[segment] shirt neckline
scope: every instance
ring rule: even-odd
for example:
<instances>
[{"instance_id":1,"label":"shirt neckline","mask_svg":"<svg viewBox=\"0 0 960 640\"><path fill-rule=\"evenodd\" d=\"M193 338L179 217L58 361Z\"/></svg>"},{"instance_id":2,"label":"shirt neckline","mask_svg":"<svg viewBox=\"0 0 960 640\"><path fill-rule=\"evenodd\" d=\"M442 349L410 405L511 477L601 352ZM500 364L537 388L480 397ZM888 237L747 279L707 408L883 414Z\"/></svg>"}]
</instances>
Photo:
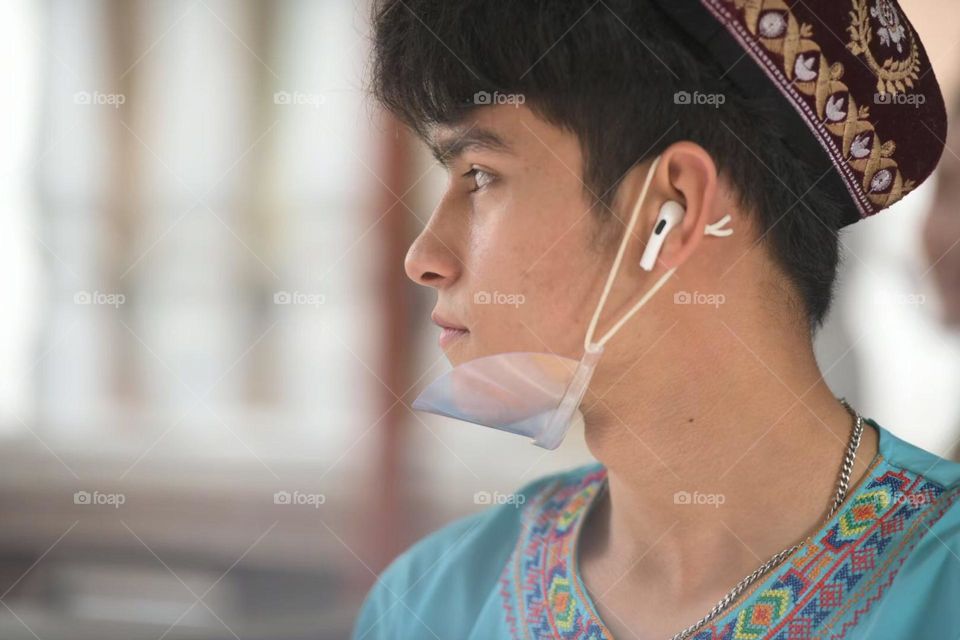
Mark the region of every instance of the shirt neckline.
<instances>
[{"instance_id":1,"label":"shirt neckline","mask_svg":"<svg viewBox=\"0 0 960 640\"><path fill-rule=\"evenodd\" d=\"M612 634L597 611L594 601L581 577L578 553L582 526L597 502L598 497L604 493L608 482L608 477L602 464L598 462L597 466L604 470L603 478L594 485L594 490L583 507L572 532L572 538L565 561L573 579L575 596L609 640L614 640ZM868 465L867 470L848 492L844 500L831 517L822 523L807 539L815 539L825 534L843 513L845 509L864 489L874 474L879 463L884 459L889 445L886 430L871 418L862 417L864 425L868 425L876 430L878 439L876 452ZM806 543L792 552L763 578L753 584L728 605L714 621L723 621L748 603L760 589L780 576L785 567L789 567L791 560L805 552Z\"/></svg>"}]
</instances>

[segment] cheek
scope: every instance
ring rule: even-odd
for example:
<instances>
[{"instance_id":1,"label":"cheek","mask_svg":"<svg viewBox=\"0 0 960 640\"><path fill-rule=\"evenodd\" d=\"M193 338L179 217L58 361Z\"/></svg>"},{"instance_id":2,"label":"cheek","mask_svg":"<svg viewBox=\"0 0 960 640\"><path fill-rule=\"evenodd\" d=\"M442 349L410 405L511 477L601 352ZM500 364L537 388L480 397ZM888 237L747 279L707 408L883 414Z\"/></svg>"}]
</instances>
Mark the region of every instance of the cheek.
<instances>
[{"instance_id":1,"label":"cheek","mask_svg":"<svg viewBox=\"0 0 960 640\"><path fill-rule=\"evenodd\" d=\"M595 303L599 258L588 244L591 219L575 213L553 210L554 221L545 211L527 208L524 212L514 209L493 223L475 227L471 235L471 255L476 259L471 267L473 287L472 296L482 291L488 293L491 304L475 304L474 309L488 336L497 338L499 348L516 350L550 351L574 357L581 356L583 336Z\"/></svg>"},{"instance_id":2,"label":"cheek","mask_svg":"<svg viewBox=\"0 0 960 640\"><path fill-rule=\"evenodd\" d=\"M586 244L585 229L575 228L549 250L549 254L528 274L529 289L536 292L537 306L534 317L530 318L531 326L537 326L542 335L548 336L554 351L576 358L582 356L583 340L603 284L598 282L598 278L603 276L599 256Z\"/></svg>"}]
</instances>

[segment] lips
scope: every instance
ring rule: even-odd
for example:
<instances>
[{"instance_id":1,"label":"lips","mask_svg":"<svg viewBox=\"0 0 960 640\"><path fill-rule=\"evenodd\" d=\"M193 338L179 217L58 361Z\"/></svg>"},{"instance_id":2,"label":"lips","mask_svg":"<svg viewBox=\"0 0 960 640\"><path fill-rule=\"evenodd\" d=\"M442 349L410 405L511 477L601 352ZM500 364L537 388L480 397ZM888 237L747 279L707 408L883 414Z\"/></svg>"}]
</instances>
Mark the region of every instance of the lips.
<instances>
[{"instance_id":1,"label":"lips","mask_svg":"<svg viewBox=\"0 0 960 640\"><path fill-rule=\"evenodd\" d=\"M459 329L444 328L441 333L438 339L439 346L442 348L447 346L459 339L469 335L469 330Z\"/></svg>"},{"instance_id":2,"label":"lips","mask_svg":"<svg viewBox=\"0 0 960 640\"><path fill-rule=\"evenodd\" d=\"M442 329L441 333L438 339L439 346L443 348L455 341L469 335L469 330L464 326L446 318L435 311L431 316L432 320Z\"/></svg>"},{"instance_id":3,"label":"lips","mask_svg":"<svg viewBox=\"0 0 960 640\"><path fill-rule=\"evenodd\" d=\"M447 319L434 310L431 316L434 323L444 329L451 329L463 331L468 331L468 329L463 325Z\"/></svg>"}]
</instances>

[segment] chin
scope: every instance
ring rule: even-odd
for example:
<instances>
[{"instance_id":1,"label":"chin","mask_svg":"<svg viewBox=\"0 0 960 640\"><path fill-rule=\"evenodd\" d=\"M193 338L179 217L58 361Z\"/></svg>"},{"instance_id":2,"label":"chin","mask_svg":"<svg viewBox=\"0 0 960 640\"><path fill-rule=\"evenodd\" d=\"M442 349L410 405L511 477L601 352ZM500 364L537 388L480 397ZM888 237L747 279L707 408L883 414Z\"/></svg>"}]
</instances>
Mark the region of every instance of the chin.
<instances>
[{"instance_id":1,"label":"chin","mask_svg":"<svg viewBox=\"0 0 960 640\"><path fill-rule=\"evenodd\" d=\"M463 343L465 341L461 339L454 343L443 348L444 355L448 361L453 367L473 359L472 350L467 348L466 349Z\"/></svg>"}]
</instances>

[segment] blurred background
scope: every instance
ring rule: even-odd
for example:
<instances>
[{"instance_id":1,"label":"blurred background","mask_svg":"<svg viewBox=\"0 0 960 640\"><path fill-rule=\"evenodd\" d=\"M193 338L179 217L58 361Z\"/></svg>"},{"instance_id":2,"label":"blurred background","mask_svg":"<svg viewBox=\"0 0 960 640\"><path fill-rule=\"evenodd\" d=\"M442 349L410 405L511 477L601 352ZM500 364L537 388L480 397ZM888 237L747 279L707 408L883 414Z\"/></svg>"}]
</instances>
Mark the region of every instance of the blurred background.
<instances>
[{"instance_id":1,"label":"blurred background","mask_svg":"<svg viewBox=\"0 0 960 640\"><path fill-rule=\"evenodd\" d=\"M548 473L590 461L581 434L572 434L558 451L545 452L514 436L409 411L409 404L423 386L448 368L429 317L435 297L405 279L402 257L438 199L444 176L427 152L364 96L369 34L367 3L361 0L4 0L0 5L0 171L0 611L0 639L344 639L375 574L414 540L456 517L485 508L487 500ZM949 140L941 175L892 209L843 233L846 262L831 319L817 339L817 356L835 393L904 439L951 458L960 440L960 140ZM950 0L903 0L954 108L960 70L960 5Z\"/></svg>"}]
</instances>

